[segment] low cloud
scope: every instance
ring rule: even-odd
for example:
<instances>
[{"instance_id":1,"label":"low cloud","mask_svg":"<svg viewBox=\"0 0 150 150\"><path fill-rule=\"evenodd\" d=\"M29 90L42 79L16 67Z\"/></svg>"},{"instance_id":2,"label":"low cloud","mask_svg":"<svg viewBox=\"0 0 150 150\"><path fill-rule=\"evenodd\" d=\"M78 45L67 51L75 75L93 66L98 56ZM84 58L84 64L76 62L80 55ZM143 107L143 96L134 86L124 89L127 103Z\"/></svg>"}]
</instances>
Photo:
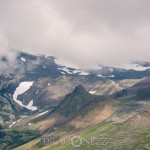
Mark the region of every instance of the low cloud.
<instances>
[{"instance_id":1,"label":"low cloud","mask_svg":"<svg viewBox=\"0 0 150 150\"><path fill-rule=\"evenodd\" d=\"M148 61L150 54L150 14L150 0L111 0L107 1L101 0L47 0L44 1L40 0L16 0L12 1L6 0L0 0L0 54L3 55L4 53L9 56L11 56L7 49L14 49L26 51L35 54L45 53L47 55L51 55L55 56L60 60L67 64L73 64L82 67L90 67L98 63L112 65L123 63L136 60L143 60Z\"/></svg>"}]
</instances>

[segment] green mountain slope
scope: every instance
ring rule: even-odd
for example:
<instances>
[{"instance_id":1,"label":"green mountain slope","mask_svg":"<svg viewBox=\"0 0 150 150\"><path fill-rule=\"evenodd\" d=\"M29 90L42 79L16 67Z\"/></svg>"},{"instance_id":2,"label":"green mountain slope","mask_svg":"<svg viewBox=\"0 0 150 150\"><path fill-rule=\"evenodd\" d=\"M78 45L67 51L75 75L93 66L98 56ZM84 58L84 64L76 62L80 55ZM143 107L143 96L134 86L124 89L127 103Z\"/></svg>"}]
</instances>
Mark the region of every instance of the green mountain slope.
<instances>
[{"instance_id":1,"label":"green mountain slope","mask_svg":"<svg viewBox=\"0 0 150 150\"><path fill-rule=\"evenodd\" d=\"M102 149L111 150L150 150L150 101L147 99L146 101L140 100L136 100L132 99L127 96L119 99L113 99L110 96L104 97L92 95L85 91L82 86L78 86L72 93L68 94L56 109L51 113L56 113L63 116L63 120L59 121L53 126L44 132L41 137L17 148L17 150L37 149L52 150L73 150L77 149L84 150L92 150L90 149L99 150L104 150ZM48 138L49 137L53 139L53 141L49 141L44 145L44 137ZM67 141L67 143L64 142Z\"/></svg>"}]
</instances>

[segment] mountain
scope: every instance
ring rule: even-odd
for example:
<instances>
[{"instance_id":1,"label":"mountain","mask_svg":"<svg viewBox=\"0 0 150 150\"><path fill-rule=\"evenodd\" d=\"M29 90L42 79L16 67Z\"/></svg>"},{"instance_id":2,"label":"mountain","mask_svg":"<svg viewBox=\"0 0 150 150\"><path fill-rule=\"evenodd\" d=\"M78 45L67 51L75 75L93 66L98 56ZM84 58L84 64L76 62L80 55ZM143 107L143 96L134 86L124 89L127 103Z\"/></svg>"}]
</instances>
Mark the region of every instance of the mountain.
<instances>
[{"instance_id":1,"label":"mountain","mask_svg":"<svg viewBox=\"0 0 150 150\"><path fill-rule=\"evenodd\" d=\"M95 69L84 70L73 68L68 67L56 63L55 58L51 56L47 57L43 55L34 55L22 52L17 52L16 60L15 60L13 65L8 61L7 57L2 56L1 62L7 65L7 69L4 70L0 75L0 87L1 99L0 97L2 113L0 113L1 119L1 126L4 127L11 125L14 122L23 114L29 113L34 113L27 109L29 104L38 108L35 112L43 110L50 108L54 108L61 102L65 95L71 92L77 85L82 84L87 91L96 95L110 95L122 90L128 88L132 86L142 79L136 79L147 76L150 72L149 70L140 71L130 70L121 69L112 67L100 66L100 68L95 70ZM27 82L33 82L32 86L30 86L27 90L16 96L18 97L19 103L16 103L13 98L15 92L17 88L19 92L26 87ZM142 65L146 67L150 64L146 63ZM22 83L26 83L23 87L19 87ZM134 78L131 74L137 77L133 79ZM8 107L3 107L7 105ZM5 111L5 115L3 114Z\"/></svg>"},{"instance_id":2,"label":"mountain","mask_svg":"<svg viewBox=\"0 0 150 150\"><path fill-rule=\"evenodd\" d=\"M0 71L0 141L1 145L0 149L12 149L18 147L17 149L46 149L46 146L42 142L43 137L53 133L55 136L55 142L62 138L78 135L85 137L92 137L92 135L97 137L103 133L111 138L107 138L113 141L114 146L105 145L104 149L117 149L118 147L131 149L141 145L140 149L148 147L149 137L149 121L150 77L150 62L135 62L125 67L124 66L116 67L100 65L97 69L80 69L68 67L57 63L56 59L52 56L48 57L43 55L35 55L22 52L17 52L14 62L11 62L4 56L0 58L1 63L3 67ZM136 123L143 122L145 128L138 126L140 133L137 131L135 134L131 131L136 129ZM97 147L86 145L79 149L94 149ZM54 144L49 144L47 148L56 148ZM120 145L117 145L117 137L118 135ZM121 133L123 133L122 141L121 138ZM68 147L68 149L74 149L72 147ZM129 144L129 148L125 145ZM67 149L65 145L63 149ZM138 139L140 138L142 142Z\"/></svg>"},{"instance_id":3,"label":"mountain","mask_svg":"<svg viewBox=\"0 0 150 150\"><path fill-rule=\"evenodd\" d=\"M137 99L141 100L141 99L145 100L149 100L150 96L150 77L146 77L144 78L140 81L129 88L128 88L125 90L121 90L117 92L116 92L115 96L123 97L123 96L127 97L125 96L129 96L133 98L139 100Z\"/></svg>"},{"instance_id":4,"label":"mountain","mask_svg":"<svg viewBox=\"0 0 150 150\"><path fill-rule=\"evenodd\" d=\"M24 52L17 51L16 58L14 61L14 64L8 61L7 57L5 56L1 57L0 61L4 64L3 65L7 66L4 72L8 73L23 74L36 79L42 77L46 77L50 76L56 78L63 75L68 76L87 76L92 75L96 78L103 79L110 79L114 80L129 79L137 79L145 77L150 75L150 62L135 62L120 66L113 67L111 66L100 65L95 69L89 69L83 70L71 67L64 66L63 64L57 64L56 62L56 58L52 56L38 55L29 54Z\"/></svg>"},{"instance_id":5,"label":"mountain","mask_svg":"<svg viewBox=\"0 0 150 150\"><path fill-rule=\"evenodd\" d=\"M115 149L119 150L128 149L130 150L135 149L148 149L150 140L149 136L150 126L150 113L149 109L150 105L150 101L135 100L126 96L118 99L114 99L113 96L97 96L90 94L79 84L72 93L68 94L62 101L58 107L49 113L48 113L37 119L32 122L33 127L40 127L38 128L33 128L37 130L45 129L46 132L43 130L41 138L38 138L26 144L16 148L16 150L25 149L60 149L69 149L74 150L77 144L79 149L83 150L88 149ZM45 145L42 140L48 137L53 139L52 141L48 141ZM68 143L61 144L65 140L69 141L70 140L75 142L68 144ZM79 138L82 142L78 142ZM91 139L93 144L91 144Z\"/></svg>"},{"instance_id":6,"label":"mountain","mask_svg":"<svg viewBox=\"0 0 150 150\"><path fill-rule=\"evenodd\" d=\"M86 115L91 108L94 107L100 103L102 103L104 99L104 97L90 94L81 86L83 85L78 85L73 91L73 92L65 96L65 97L56 108L51 111L49 109L49 113L37 114L30 116L26 119L24 119L23 123L17 121L12 127L11 130L5 131L3 136L0 140L2 149L8 149L13 148L31 140L37 138L46 134L54 130L59 127L63 126L69 122L73 121L77 118L83 115ZM17 133L20 138L19 141L16 142L17 139L12 139L12 137L16 137L17 136L13 134ZM10 142L15 143L10 146L8 143L11 143ZM55 120L52 119L56 118L55 119ZM9 137L8 139L6 138Z\"/></svg>"},{"instance_id":7,"label":"mountain","mask_svg":"<svg viewBox=\"0 0 150 150\"><path fill-rule=\"evenodd\" d=\"M72 114L73 113L77 112L81 109L82 109L86 106L91 104L96 101L101 99L103 99L98 96L94 95L93 95L88 92L84 89L82 85L77 85L79 86L75 87L74 91L71 93L67 95L66 96L61 102L56 110L59 113L65 115L63 116L68 116Z\"/></svg>"}]
</instances>

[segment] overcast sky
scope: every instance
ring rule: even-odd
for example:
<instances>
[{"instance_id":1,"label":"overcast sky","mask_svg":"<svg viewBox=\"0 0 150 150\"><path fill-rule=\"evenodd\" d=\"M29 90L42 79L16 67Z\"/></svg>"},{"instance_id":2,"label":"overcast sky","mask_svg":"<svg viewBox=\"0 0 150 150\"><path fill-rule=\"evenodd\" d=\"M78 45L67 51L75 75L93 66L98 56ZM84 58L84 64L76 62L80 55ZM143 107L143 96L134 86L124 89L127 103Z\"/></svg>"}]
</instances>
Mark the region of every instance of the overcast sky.
<instances>
[{"instance_id":1,"label":"overcast sky","mask_svg":"<svg viewBox=\"0 0 150 150\"><path fill-rule=\"evenodd\" d=\"M90 66L97 63L107 64L116 64L123 63L134 60L149 60L150 52L150 0L77 0L0 0L0 53L9 55L8 49L15 49L37 54L44 53L47 55L53 55L66 63L74 64L80 66Z\"/></svg>"}]
</instances>

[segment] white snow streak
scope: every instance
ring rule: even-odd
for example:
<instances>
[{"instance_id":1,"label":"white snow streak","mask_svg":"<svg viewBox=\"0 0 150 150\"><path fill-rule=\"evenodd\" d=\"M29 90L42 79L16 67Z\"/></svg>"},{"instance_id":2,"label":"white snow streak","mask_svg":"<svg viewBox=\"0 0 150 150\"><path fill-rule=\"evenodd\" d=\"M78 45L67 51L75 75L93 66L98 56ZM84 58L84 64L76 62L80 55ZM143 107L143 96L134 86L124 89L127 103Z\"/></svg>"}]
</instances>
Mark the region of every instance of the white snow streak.
<instances>
[{"instance_id":1,"label":"white snow streak","mask_svg":"<svg viewBox=\"0 0 150 150\"><path fill-rule=\"evenodd\" d=\"M46 111L41 113L36 116L40 116L46 114L49 110Z\"/></svg>"},{"instance_id":2,"label":"white snow streak","mask_svg":"<svg viewBox=\"0 0 150 150\"><path fill-rule=\"evenodd\" d=\"M21 60L25 62L26 62L26 59L23 57L21 57Z\"/></svg>"},{"instance_id":3,"label":"white snow streak","mask_svg":"<svg viewBox=\"0 0 150 150\"><path fill-rule=\"evenodd\" d=\"M21 82L17 88L16 89L13 95L13 100L21 106L25 107L30 110L33 110L31 111L37 110L37 107L33 106L33 101L32 99L26 107L21 101L17 99L18 97L18 95L20 95L24 93L28 90L29 90L31 86L32 86L34 82L33 81L31 82Z\"/></svg>"},{"instance_id":4,"label":"white snow streak","mask_svg":"<svg viewBox=\"0 0 150 150\"><path fill-rule=\"evenodd\" d=\"M92 90L88 92L91 94L95 94L96 92L97 91L92 91Z\"/></svg>"}]
</instances>

